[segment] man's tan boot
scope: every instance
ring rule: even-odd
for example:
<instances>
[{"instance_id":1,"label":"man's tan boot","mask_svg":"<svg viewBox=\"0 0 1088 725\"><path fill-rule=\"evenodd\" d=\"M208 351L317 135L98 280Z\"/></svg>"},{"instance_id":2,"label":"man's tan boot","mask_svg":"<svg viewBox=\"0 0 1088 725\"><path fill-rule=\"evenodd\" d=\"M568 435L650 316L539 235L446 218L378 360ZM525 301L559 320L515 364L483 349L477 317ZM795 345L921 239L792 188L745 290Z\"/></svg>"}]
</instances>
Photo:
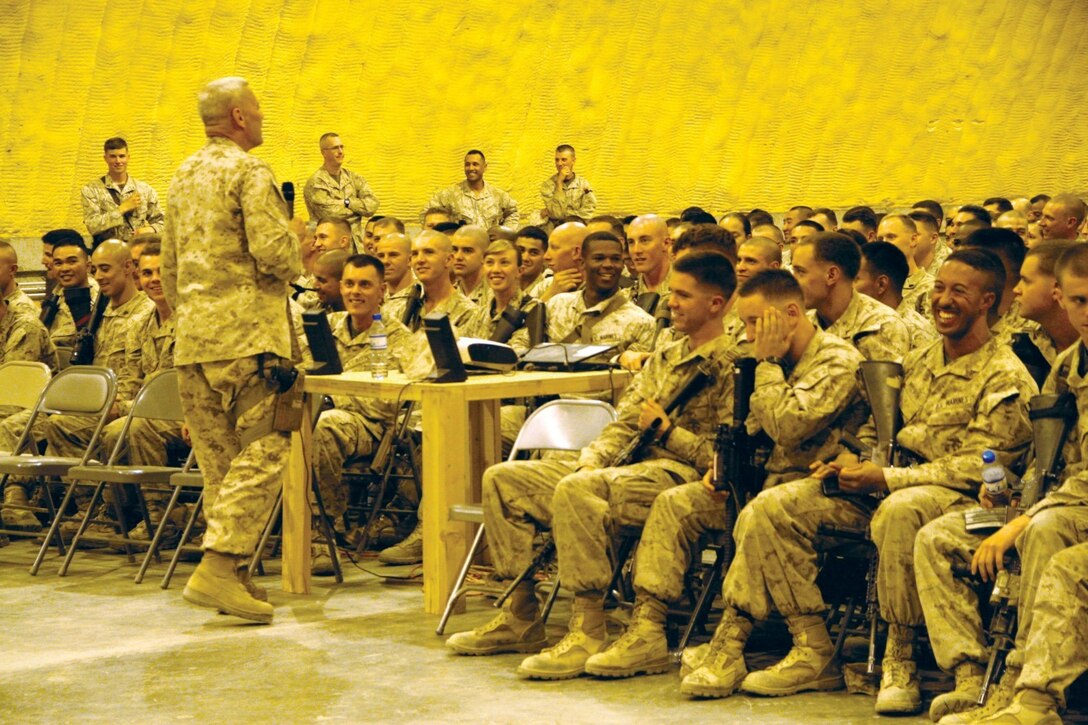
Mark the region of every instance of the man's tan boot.
<instances>
[{"instance_id":1,"label":"man's tan boot","mask_svg":"<svg viewBox=\"0 0 1088 725\"><path fill-rule=\"evenodd\" d=\"M584 673L585 664L589 657L603 650L607 644L607 633L603 605L603 594L595 593L575 595L568 632L557 644L523 660L515 672L520 678L553 680L574 678Z\"/></svg>"},{"instance_id":2,"label":"man's tan boot","mask_svg":"<svg viewBox=\"0 0 1088 725\"><path fill-rule=\"evenodd\" d=\"M882 664L882 679L875 706L875 712L879 714L915 714L921 711L922 706L921 699L920 682L913 654L914 627L889 623L887 643Z\"/></svg>"},{"instance_id":3,"label":"man's tan boot","mask_svg":"<svg viewBox=\"0 0 1088 725\"><path fill-rule=\"evenodd\" d=\"M978 722L996 725L1059 725L1063 722L1058 712L1058 705L1054 698L1048 694L1034 690L1025 689L1017 693L1013 701L1009 706Z\"/></svg>"},{"instance_id":4,"label":"man's tan boot","mask_svg":"<svg viewBox=\"0 0 1088 725\"><path fill-rule=\"evenodd\" d=\"M239 581L253 598L263 602L268 602L268 597L267 590L253 582L247 558L243 558L237 569L237 576Z\"/></svg>"},{"instance_id":5,"label":"man's tan boot","mask_svg":"<svg viewBox=\"0 0 1088 725\"><path fill-rule=\"evenodd\" d=\"M1019 678L1020 668L1007 668L998 683L991 689L983 706L979 707L975 706L957 713L948 714L938 721L940 725L963 725L982 721L1007 708L1012 704L1015 692L1015 682Z\"/></svg>"},{"instance_id":6,"label":"man's tan boot","mask_svg":"<svg viewBox=\"0 0 1088 725\"><path fill-rule=\"evenodd\" d=\"M929 711L929 716L933 722L938 722L946 715L963 712L976 708L985 669L983 665L975 662L966 661L956 666L954 671L955 677L955 687L952 691L936 696L932 702Z\"/></svg>"},{"instance_id":7,"label":"man's tan boot","mask_svg":"<svg viewBox=\"0 0 1088 725\"><path fill-rule=\"evenodd\" d=\"M484 625L473 630L453 634L445 641L448 648L461 655L490 655L510 652L517 653L538 652L546 643L544 623L539 614L539 608L532 583L523 581L512 593L497 616Z\"/></svg>"},{"instance_id":8,"label":"man's tan boot","mask_svg":"<svg viewBox=\"0 0 1088 725\"><path fill-rule=\"evenodd\" d=\"M741 691L767 696L784 696L812 690L837 690L845 687L840 666L834 656L834 649L822 617L815 615L788 617L787 624L793 637L793 646L783 659L769 668L749 674L741 684Z\"/></svg>"},{"instance_id":9,"label":"man's tan boot","mask_svg":"<svg viewBox=\"0 0 1088 725\"><path fill-rule=\"evenodd\" d=\"M22 531L37 532L42 529L41 523L33 512L18 508L13 506L29 506L28 500L25 488L21 485L9 481L4 487L4 505L0 513L0 517L5 527Z\"/></svg>"},{"instance_id":10,"label":"man's tan boot","mask_svg":"<svg viewBox=\"0 0 1088 725\"><path fill-rule=\"evenodd\" d=\"M238 570L240 556L205 550L202 560L187 582L183 595L186 600L199 606L215 609L223 613L262 623L271 623L274 610L271 604L254 598L239 579Z\"/></svg>"},{"instance_id":11,"label":"man's tan boot","mask_svg":"<svg viewBox=\"0 0 1088 725\"><path fill-rule=\"evenodd\" d=\"M703 658L695 669L684 677L681 684L681 693L691 697L714 698L724 698L734 693L748 674L743 651L752 629L752 622L733 608L727 607Z\"/></svg>"},{"instance_id":12,"label":"man's tan boot","mask_svg":"<svg viewBox=\"0 0 1088 725\"><path fill-rule=\"evenodd\" d=\"M592 675L611 678L629 677L641 674L654 674L667 671L673 666L665 633L666 604L654 598L640 596L636 601L630 622L624 634L615 642L603 651L591 656L585 663L585 672Z\"/></svg>"}]
</instances>

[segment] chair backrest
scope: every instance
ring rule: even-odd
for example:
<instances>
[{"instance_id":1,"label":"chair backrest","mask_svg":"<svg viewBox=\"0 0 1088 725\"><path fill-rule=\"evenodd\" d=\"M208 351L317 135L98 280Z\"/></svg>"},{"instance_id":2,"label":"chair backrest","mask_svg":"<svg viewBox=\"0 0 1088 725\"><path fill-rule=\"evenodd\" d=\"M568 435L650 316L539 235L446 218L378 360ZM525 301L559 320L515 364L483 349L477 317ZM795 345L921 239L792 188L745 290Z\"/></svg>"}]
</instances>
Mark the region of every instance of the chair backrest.
<instances>
[{"instance_id":1,"label":"chair backrest","mask_svg":"<svg viewBox=\"0 0 1088 725\"><path fill-rule=\"evenodd\" d=\"M105 367L87 366L72 366L58 373L51 381L42 397L41 410L46 413L95 415L106 411L112 404L116 395L117 379L113 371Z\"/></svg>"},{"instance_id":2,"label":"chair backrest","mask_svg":"<svg viewBox=\"0 0 1088 725\"><path fill-rule=\"evenodd\" d=\"M513 445L509 459L514 461L519 452L530 450L579 450L595 440L606 425L616 420L616 411L611 405L603 401L579 399L562 399L549 402L534 411L524 423Z\"/></svg>"},{"instance_id":3,"label":"chair backrest","mask_svg":"<svg viewBox=\"0 0 1088 725\"><path fill-rule=\"evenodd\" d=\"M51 378L51 371L44 363L27 361L13 361L0 365L0 406L12 406L29 409L35 407Z\"/></svg>"},{"instance_id":4,"label":"chair backrest","mask_svg":"<svg viewBox=\"0 0 1088 725\"><path fill-rule=\"evenodd\" d=\"M173 368L159 371L146 380L143 386L137 394L132 407L131 416L135 418L146 418L181 422L184 418L179 394L177 370Z\"/></svg>"}]
</instances>

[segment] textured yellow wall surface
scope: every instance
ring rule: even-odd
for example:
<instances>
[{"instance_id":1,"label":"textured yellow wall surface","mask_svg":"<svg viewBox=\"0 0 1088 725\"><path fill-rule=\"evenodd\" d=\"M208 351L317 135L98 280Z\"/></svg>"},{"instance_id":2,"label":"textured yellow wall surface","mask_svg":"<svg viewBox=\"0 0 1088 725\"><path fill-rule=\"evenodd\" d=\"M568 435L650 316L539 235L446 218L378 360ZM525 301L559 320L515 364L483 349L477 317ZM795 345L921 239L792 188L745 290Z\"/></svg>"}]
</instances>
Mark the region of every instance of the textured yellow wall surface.
<instances>
[{"instance_id":1,"label":"textured yellow wall surface","mask_svg":"<svg viewBox=\"0 0 1088 725\"><path fill-rule=\"evenodd\" d=\"M35 235L50 227L82 227L78 189L105 171L100 143L119 134L130 143L130 172L165 193L175 166L202 143L194 95L211 78L238 73L250 79L266 110L265 145L254 152L270 161L280 179L302 184L321 162L316 139L325 130L339 131L347 147L347 165L370 180L385 213L414 218L435 188L460 180L463 150L478 146L489 155L488 180L511 191L525 211L539 208L538 184L551 172L554 145L567 141L578 148L578 170L593 182L603 211L674 211L694 202L716 211L757 205L777 211L799 202L837 207L863 202L895 207L925 197L976 201L987 195L1087 190L1088 1L1082 0L734 0L730 2L652 2L636 0L301 1L5 0L0 5L0 235Z\"/></svg>"}]
</instances>

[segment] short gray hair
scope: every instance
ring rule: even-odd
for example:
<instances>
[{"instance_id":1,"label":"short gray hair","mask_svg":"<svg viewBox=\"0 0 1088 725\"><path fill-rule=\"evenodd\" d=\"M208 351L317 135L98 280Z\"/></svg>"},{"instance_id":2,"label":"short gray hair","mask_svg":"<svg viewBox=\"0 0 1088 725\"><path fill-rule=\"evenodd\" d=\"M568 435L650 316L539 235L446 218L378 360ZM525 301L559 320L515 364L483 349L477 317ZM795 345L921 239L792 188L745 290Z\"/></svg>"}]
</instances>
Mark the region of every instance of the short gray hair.
<instances>
[{"instance_id":1,"label":"short gray hair","mask_svg":"<svg viewBox=\"0 0 1088 725\"><path fill-rule=\"evenodd\" d=\"M249 86L246 79L239 77L224 77L210 82L198 93L198 111L205 126L214 124L227 118L230 113L231 108L239 105L242 95Z\"/></svg>"}]
</instances>

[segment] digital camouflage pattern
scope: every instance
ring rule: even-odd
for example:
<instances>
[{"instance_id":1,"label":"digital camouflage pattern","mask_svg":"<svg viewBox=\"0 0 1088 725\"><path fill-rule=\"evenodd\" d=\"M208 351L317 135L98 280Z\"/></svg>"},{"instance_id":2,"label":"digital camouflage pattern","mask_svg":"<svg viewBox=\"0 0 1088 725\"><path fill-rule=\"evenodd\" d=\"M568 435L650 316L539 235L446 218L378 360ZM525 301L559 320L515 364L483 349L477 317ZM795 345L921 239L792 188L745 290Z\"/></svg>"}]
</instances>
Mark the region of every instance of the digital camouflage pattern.
<instances>
[{"instance_id":1,"label":"digital camouflage pattern","mask_svg":"<svg viewBox=\"0 0 1088 725\"><path fill-rule=\"evenodd\" d=\"M155 232L161 233L164 225L164 215L155 190L148 183L135 179L130 175L124 185L119 185L107 175L96 179L82 187L81 195L84 223L92 236L116 228L116 238L127 242L134 236L135 230L145 226L153 228ZM138 192L142 198L139 206L126 215L122 214L111 190L123 201Z\"/></svg>"},{"instance_id":2,"label":"digital camouflage pattern","mask_svg":"<svg viewBox=\"0 0 1088 725\"><path fill-rule=\"evenodd\" d=\"M614 296L588 308L581 290L557 294L546 302L547 335L550 342L563 342L593 344L616 344L621 352L625 350L648 352L652 351L655 322L653 318L617 292Z\"/></svg>"},{"instance_id":3,"label":"digital camouflage pattern","mask_svg":"<svg viewBox=\"0 0 1088 725\"><path fill-rule=\"evenodd\" d=\"M564 182L557 191L556 182L558 174L554 174L541 184L540 191L547 218L555 223L559 223L568 216L578 216L588 220L593 216L596 209L597 201L594 193L587 179L581 175L575 174L573 178Z\"/></svg>"},{"instance_id":4,"label":"digital camouflage pattern","mask_svg":"<svg viewBox=\"0 0 1088 725\"><path fill-rule=\"evenodd\" d=\"M486 182L478 195L470 188L466 180L435 192L428 202L425 208L435 208L447 210L455 220L462 220L469 224L481 226L486 229L495 226L505 226L516 230L520 217L517 202L505 191ZM421 211L419 220L422 224L424 215Z\"/></svg>"},{"instance_id":5,"label":"digital camouflage pattern","mask_svg":"<svg viewBox=\"0 0 1088 725\"><path fill-rule=\"evenodd\" d=\"M328 218L347 220L351 226L356 251L363 252L365 219L375 214L380 205L369 184L362 176L342 167L336 179L322 166L310 177L304 188L304 199L311 220L316 221ZM345 205L345 199L349 200L351 207Z\"/></svg>"}]
</instances>

